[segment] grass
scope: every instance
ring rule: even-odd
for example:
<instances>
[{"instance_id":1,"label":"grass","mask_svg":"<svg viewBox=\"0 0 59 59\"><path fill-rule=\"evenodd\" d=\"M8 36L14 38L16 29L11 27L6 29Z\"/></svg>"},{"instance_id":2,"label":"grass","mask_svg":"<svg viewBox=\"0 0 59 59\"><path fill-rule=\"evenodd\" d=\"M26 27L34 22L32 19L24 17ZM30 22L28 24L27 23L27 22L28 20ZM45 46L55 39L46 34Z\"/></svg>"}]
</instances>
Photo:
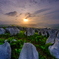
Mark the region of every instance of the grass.
<instances>
[{"instance_id":1,"label":"grass","mask_svg":"<svg viewBox=\"0 0 59 59\"><path fill-rule=\"evenodd\" d=\"M7 33L3 35L0 35L0 45L4 43L4 40L7 40L10 44L11 45L11 52L12 50L11 55L11 59L18 59L19 57L19 55L23 46L24 43L29 42L35 45L35 47L36 47L39 54L39 59L57 59L55 57L51 55L48 49L48 48L51 44L52 43L46 44L45 43L48 37L39 35L38 35L37 31L33 36L28 36L24 35L24 31L20 31L20 34L18 34L14 36L10 36L10 35L11 34ZM18 40L16 41L12 41L13 40L14 39ZM10 43L10 42L11 41L13 42Z\"/></svg>"}]
</instances>

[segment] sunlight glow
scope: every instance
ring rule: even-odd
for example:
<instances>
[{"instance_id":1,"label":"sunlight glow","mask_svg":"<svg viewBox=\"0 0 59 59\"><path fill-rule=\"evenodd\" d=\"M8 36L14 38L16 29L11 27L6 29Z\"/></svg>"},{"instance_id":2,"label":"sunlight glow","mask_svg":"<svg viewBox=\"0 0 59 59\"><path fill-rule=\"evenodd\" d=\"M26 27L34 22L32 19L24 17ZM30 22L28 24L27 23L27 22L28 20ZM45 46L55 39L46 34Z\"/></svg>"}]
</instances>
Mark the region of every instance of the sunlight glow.
<instances>
[{"instance_id":1,"label":"sunlight glow","mask_svg":"<svg viewBox=\"0 0 59 59\"><path fill-rule=\"evenodd\" d=\"M24 19L25 22L29 21L27 20L29 19Z\"/></svg>"}]
</instances>

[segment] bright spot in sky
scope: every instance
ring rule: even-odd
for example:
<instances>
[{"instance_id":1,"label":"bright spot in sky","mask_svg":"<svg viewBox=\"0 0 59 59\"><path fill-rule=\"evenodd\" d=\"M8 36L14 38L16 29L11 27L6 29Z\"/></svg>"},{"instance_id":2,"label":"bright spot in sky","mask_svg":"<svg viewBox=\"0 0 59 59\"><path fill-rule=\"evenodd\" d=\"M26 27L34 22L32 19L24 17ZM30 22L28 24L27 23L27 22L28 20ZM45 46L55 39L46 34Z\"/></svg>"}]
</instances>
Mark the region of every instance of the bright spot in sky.
<instances>
[{"instance_id":1,"label":"bright spot in sky","mask_svg":"<svg viewBox=\"0 0 59 59\"><path fill-rule=\"evenodd\" d=\"M24 19L25 22L29 21L27 20L29 19Z\"/></svg>"}]
</instances>

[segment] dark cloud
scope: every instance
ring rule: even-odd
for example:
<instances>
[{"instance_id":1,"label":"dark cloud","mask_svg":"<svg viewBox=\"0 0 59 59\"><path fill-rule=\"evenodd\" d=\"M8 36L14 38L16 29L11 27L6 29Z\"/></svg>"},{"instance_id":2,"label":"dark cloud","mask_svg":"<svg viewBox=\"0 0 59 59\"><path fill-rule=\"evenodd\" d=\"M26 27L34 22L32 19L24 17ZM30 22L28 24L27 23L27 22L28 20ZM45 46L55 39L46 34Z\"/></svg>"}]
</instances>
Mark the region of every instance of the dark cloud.
<instances>
[{"instance_id":1,"label":"dark cloud","mask_svg":"<svg viewBox=\"0 0 59 59\"><path fill-rule=\"evenodd\" d=\"M49 9L42 9L34 12L34 14L36 14L44 12L50 10L52 8L47 8Z\"/></svg>"},{"instance_id":2,"label":"dark cloud","mask_svg":"<svg viewBox=\"0 0 59 59\"><path fill-rule=\"evenodd\" d=\"M32 14L30 13L26 13L25 15L26 19L30 17L31 17Z\"/></svg>"},{"instance_id":3,"label":"dark cloud","mask_svg":"<svg viewBox=\"0 0 59 59\"><path fill-rule=\"evenodd\" d=\"M30 0L30 3L35 3L35 4L39 2L35 0Z\"/></svg>"},{"instance_id":4,"label":"dark cloud","mask_svg":"<svg viewBox=\"0 0 59 59\"><path fill-rule=\"evenodd\" d=\"M30 0L30 3L34 3L37 4L42 2L43 3L47 1L48 3L59 2L59 0Z\"/></svg>"},{"instance_id":5,"label":"dark cloud","mask_svg":"<svg viewBox=\"0 0 59 59\"><path fill-rule=\"evenodd\" d=\"M16 17L20 17L23 13L18 14L20 15L16 15Z\"/></svg>"},{"instance_id":6,"label":"dark cloud","mask_svg":"<svg viewBox=\"0 0 59 59\"><path fill-rule=\"evenodd\" d=\"M30 13L29 12L25 14L25 16L30 15L32 14Z\"/></svg>"},{"instance_id":7,"label":"dark cloud","mask_svg":"<svg viewBox=\"0 0 59 59\"><path fill-rule=\"evenodd\" d=\"M37 14L50 10L50 8L46 9L43 9L36 11L32 14L31 13L27 13L25 14L26 18L26 19L30 17L38 17L38 15Z\"/></svg>"},{"instance_id":8,"label":"dark cloud","mask_svg":"<svg viewBox=\"0 0 59 59\"><path fill-rule=\"evenodd\" d=\"M20 17L21 15L25 15L25 19L29 18L30 17L36 17L36 15L32 14L30 12L24 13L26 14L22 13L21 13L15 17Z\"/></svg>"},{"instance_id":9,"label":"dark cloud","mask_svg":"<svg viewBox=\"0 0 59 59\"><path fill-rule=\"evenodd\" d=\"M22 13L18 14L20 15L24 14Z\"/></svg>"},{"instance_id":10,"label":"dark cloud","mask_svg":"<svg viewBox=\"0 0 59 59\"><path fill-rule=\"evenodd\" d=\"M59 1L59 0L40 0L40 2L46 2L46 1L50 3L57 2Z\"/></svg>"},{"instance_id":11,"label":"dark cloud","mask_svg":"<svg viewBox=\"0 0 59 59\"><path fill-rule=\"evenodd\" d=\"M26 13L26 15L25 13L26 19L30 17L35 17L36 15L30 13Z\"/></svg>"},{"instance_id":12,"label":"dark cloud","mask_svg":"<svg viewBox=\"0 0 59 59\"><path fill-rule=\"evenodd\" d=\"M5 6L5 9L8 5L9 8L10 5L14 5L13 4L11 0L0 0L0 7L1 7Z\"/></svg>"},{"instance_id":13,"label":"dark cloud","mask_svg":"<svg viewBox=\"0 0 59 59\"><path fill-rule=\"evenodd\" d=\"M52 20L59 20L59 8L58 10L52 11L45 14L43 15L47 15L50 19L50 16Z\"/></svg>"},{"instance_id":14,"label":"dark cloud","mask_svg":"<svg viewBox=\"0 0 59 59\"><path fill-rule=\"evenodd\" d=\"M7 13L4 15L12 16L16 16L17 14L17 12L15 11Z\"/></svg>"},{"instance_id":15,"label":"dark cloud","mask_svg":"<svg viewBox=\"0 0 59 59\"><path fill-rule=\"evenodd\" d=\"M52 11L45 14L46 15L56 13L54 14L59 13L59 10L54 10L56 11Z\"/></svg>"},{"instance_id":16,"label":"dark cloud","mask_svg":"<svg viewBox=\"0 0 59 59\"><path fill-rule=\"evenodd\" d=\"M46 0L50 3L55 2L58 2L59 0Z\"/></svg>"}]
</instances>

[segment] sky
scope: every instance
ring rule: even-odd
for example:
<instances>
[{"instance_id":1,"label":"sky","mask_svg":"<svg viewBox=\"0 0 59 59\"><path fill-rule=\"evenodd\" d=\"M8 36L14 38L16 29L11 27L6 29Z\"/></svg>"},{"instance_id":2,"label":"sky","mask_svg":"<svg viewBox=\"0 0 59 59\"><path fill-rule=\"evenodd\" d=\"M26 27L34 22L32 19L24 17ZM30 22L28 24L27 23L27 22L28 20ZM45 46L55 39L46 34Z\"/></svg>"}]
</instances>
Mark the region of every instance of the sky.
<instances>
[{"instance_id":1,"label":"sky","mask_svg":"<svg viewBox=\"0 0 59 59\"><path fill-rule=\"evenodd\" d=\"M0 0L0 24L14 24L18 25L23 24L28 24L37 25L38 27L42 25L56 24L59 24L59 0ZM23 19L28 19L27 23L26 21L25 23Z\"/></svg>"}]
</instances>

